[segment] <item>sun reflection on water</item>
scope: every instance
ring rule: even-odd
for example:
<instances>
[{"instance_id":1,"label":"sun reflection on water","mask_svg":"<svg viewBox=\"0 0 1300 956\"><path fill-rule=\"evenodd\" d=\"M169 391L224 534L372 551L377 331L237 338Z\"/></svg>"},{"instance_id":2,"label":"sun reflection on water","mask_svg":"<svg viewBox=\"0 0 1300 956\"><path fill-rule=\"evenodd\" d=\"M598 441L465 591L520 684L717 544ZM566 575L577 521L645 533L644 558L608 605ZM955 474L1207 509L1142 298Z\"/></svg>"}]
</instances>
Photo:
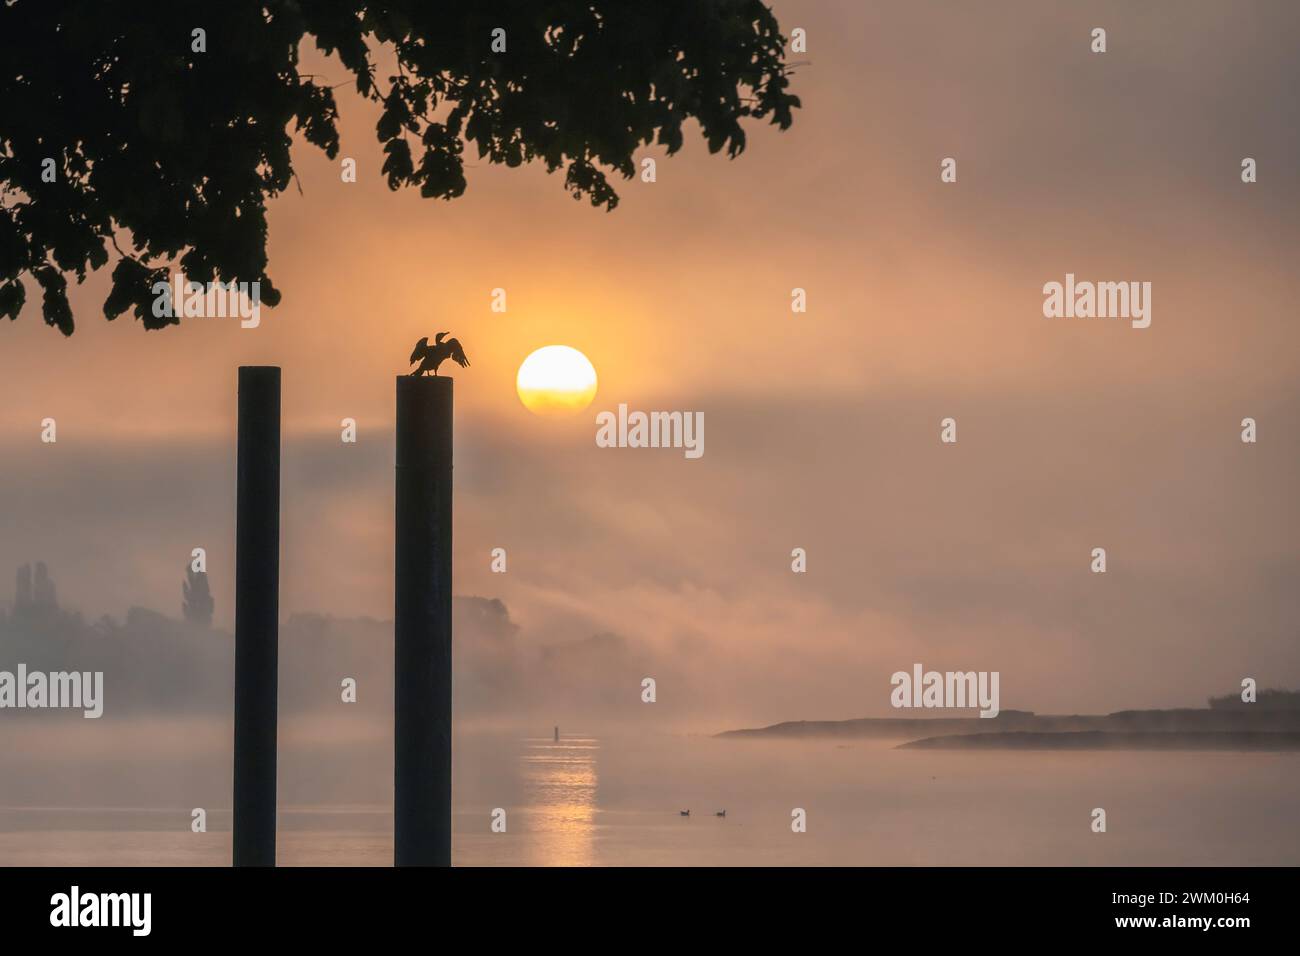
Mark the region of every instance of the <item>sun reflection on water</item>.
<instances>
[{"instance_id":1,"label":"sun reflection on water","mask_svg":"<svg viewBox=\"0 0 1300 956\"><path fill-rule=\"evenodd\" d=\"M526 738L521 759L521 773L530 814L529 827L538 838L529 844L531 865L585 866L594 863L599 742L596 738L572 737L557 741L547 738Z\"/></svg>"}]
</instances>

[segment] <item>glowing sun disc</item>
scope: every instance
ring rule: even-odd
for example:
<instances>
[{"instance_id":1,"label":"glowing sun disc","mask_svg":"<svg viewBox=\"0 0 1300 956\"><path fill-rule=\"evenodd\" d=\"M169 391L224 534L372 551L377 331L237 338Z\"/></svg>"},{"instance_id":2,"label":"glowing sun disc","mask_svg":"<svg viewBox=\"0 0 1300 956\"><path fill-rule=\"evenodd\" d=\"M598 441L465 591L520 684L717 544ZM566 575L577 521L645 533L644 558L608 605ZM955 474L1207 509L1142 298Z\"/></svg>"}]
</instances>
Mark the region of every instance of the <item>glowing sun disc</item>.
<instances>
[{"instance_id":1,"label":"glowing sun disc","mask_svg":"<svg viewBox=\"0 0 1300 956\"><path fill-rule=\"evenodd\" d=\"M590 361L580 351L565 345L550 345L532 352L520 365L517 376L517 391L522 404L537 415L572 414L587 408L597 392L597 374Z\"/></svg>"}]
</instances>

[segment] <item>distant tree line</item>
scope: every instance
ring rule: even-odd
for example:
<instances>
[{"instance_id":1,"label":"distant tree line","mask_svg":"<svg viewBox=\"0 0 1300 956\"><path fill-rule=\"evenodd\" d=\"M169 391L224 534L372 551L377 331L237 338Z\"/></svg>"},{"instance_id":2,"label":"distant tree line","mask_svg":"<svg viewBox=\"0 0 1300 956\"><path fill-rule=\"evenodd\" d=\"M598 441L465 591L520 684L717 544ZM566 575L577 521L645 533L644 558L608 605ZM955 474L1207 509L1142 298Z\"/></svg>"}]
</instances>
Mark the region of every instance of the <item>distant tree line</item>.
<instances>
[{"instance_id":1,"label":"distant tree line","mask_svg":"<svg viewBox=\"0 0 1300 956\"><path fill-rule=\"evenodd\" d=\"M1209 699L1209 706L1213 709L1248 709L1255 708L1271 710L1300 710L1300 691L1296 690L1266 689L1259 691L1257 701L1253 703L1243 702L1239 694L1231 694Z\"/></svg>"}]
</instances>

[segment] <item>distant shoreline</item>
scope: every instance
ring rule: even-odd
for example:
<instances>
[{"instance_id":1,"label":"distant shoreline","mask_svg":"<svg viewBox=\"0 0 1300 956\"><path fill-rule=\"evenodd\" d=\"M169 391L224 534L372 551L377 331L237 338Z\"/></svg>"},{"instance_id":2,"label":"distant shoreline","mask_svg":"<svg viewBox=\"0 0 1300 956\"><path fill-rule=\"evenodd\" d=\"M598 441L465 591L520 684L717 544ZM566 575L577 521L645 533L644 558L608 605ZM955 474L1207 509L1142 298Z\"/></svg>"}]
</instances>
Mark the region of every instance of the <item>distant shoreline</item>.
<instances>
[{"instance_id":1,"label":"distant shoreline","mask_svg":"<svg viewBox=\"0 0 1300 956\"><path fill-rule=\"evenodd\" d=\"M1086 731L1058 733L1015 732L951 735L925 738L900 744L896 749L965 750L1130 750L1208 751L1262 751L1279 752L1300 750L1300 732L1215 732L1195 733Z\"/></svg>"},{"instance_id":2,"label":"distant shoreline","mask_svg":"<svg viewBox=\"0 0 1300 956\"><path fill-rule=\"evenodd\" d=\"M1023 711L1004 711L996 717L868 718L839 721L791 721L765 727L725 731L714 736L731 739L867 739L900 741L905 749L1015 749L1038 750L1122 749L1139 750L1300 750L1300 709L1205 708L1201 709L1123 711L1105 715L1040 715Z\"/></svg>"}]
</instances>

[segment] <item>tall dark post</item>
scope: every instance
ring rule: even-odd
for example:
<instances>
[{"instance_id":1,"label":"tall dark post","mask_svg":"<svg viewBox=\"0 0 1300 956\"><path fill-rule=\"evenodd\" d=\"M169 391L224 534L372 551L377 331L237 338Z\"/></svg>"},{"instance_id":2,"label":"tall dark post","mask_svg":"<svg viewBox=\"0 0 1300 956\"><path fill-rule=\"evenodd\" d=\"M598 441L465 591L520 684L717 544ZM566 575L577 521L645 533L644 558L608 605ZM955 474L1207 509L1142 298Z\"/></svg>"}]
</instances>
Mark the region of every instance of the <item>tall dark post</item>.
<instances>
[{"instance_id":1,"label":"tall dark post","mask_svg":"<svg viewBox=\"0 0 1300 956\"><path fill-rule=\"evenodd\" d=\"M422 377L400 376L396 383L395 674L395 863L399 866L449 866L451 861L452 517L453 379L444 376Z\"/></svg>"},{"instance_id":2,"label":"tall dark post","mask_svg":"<svg viewBox=\"0 0 1300 956\"><path fill-rule=\"evenodd\" d=\"M279 367L239 367L236 555L233 862L235 866L275 866L276 833L278 632L279 509L281 371Z\"/></svg>"}]
</instances>

